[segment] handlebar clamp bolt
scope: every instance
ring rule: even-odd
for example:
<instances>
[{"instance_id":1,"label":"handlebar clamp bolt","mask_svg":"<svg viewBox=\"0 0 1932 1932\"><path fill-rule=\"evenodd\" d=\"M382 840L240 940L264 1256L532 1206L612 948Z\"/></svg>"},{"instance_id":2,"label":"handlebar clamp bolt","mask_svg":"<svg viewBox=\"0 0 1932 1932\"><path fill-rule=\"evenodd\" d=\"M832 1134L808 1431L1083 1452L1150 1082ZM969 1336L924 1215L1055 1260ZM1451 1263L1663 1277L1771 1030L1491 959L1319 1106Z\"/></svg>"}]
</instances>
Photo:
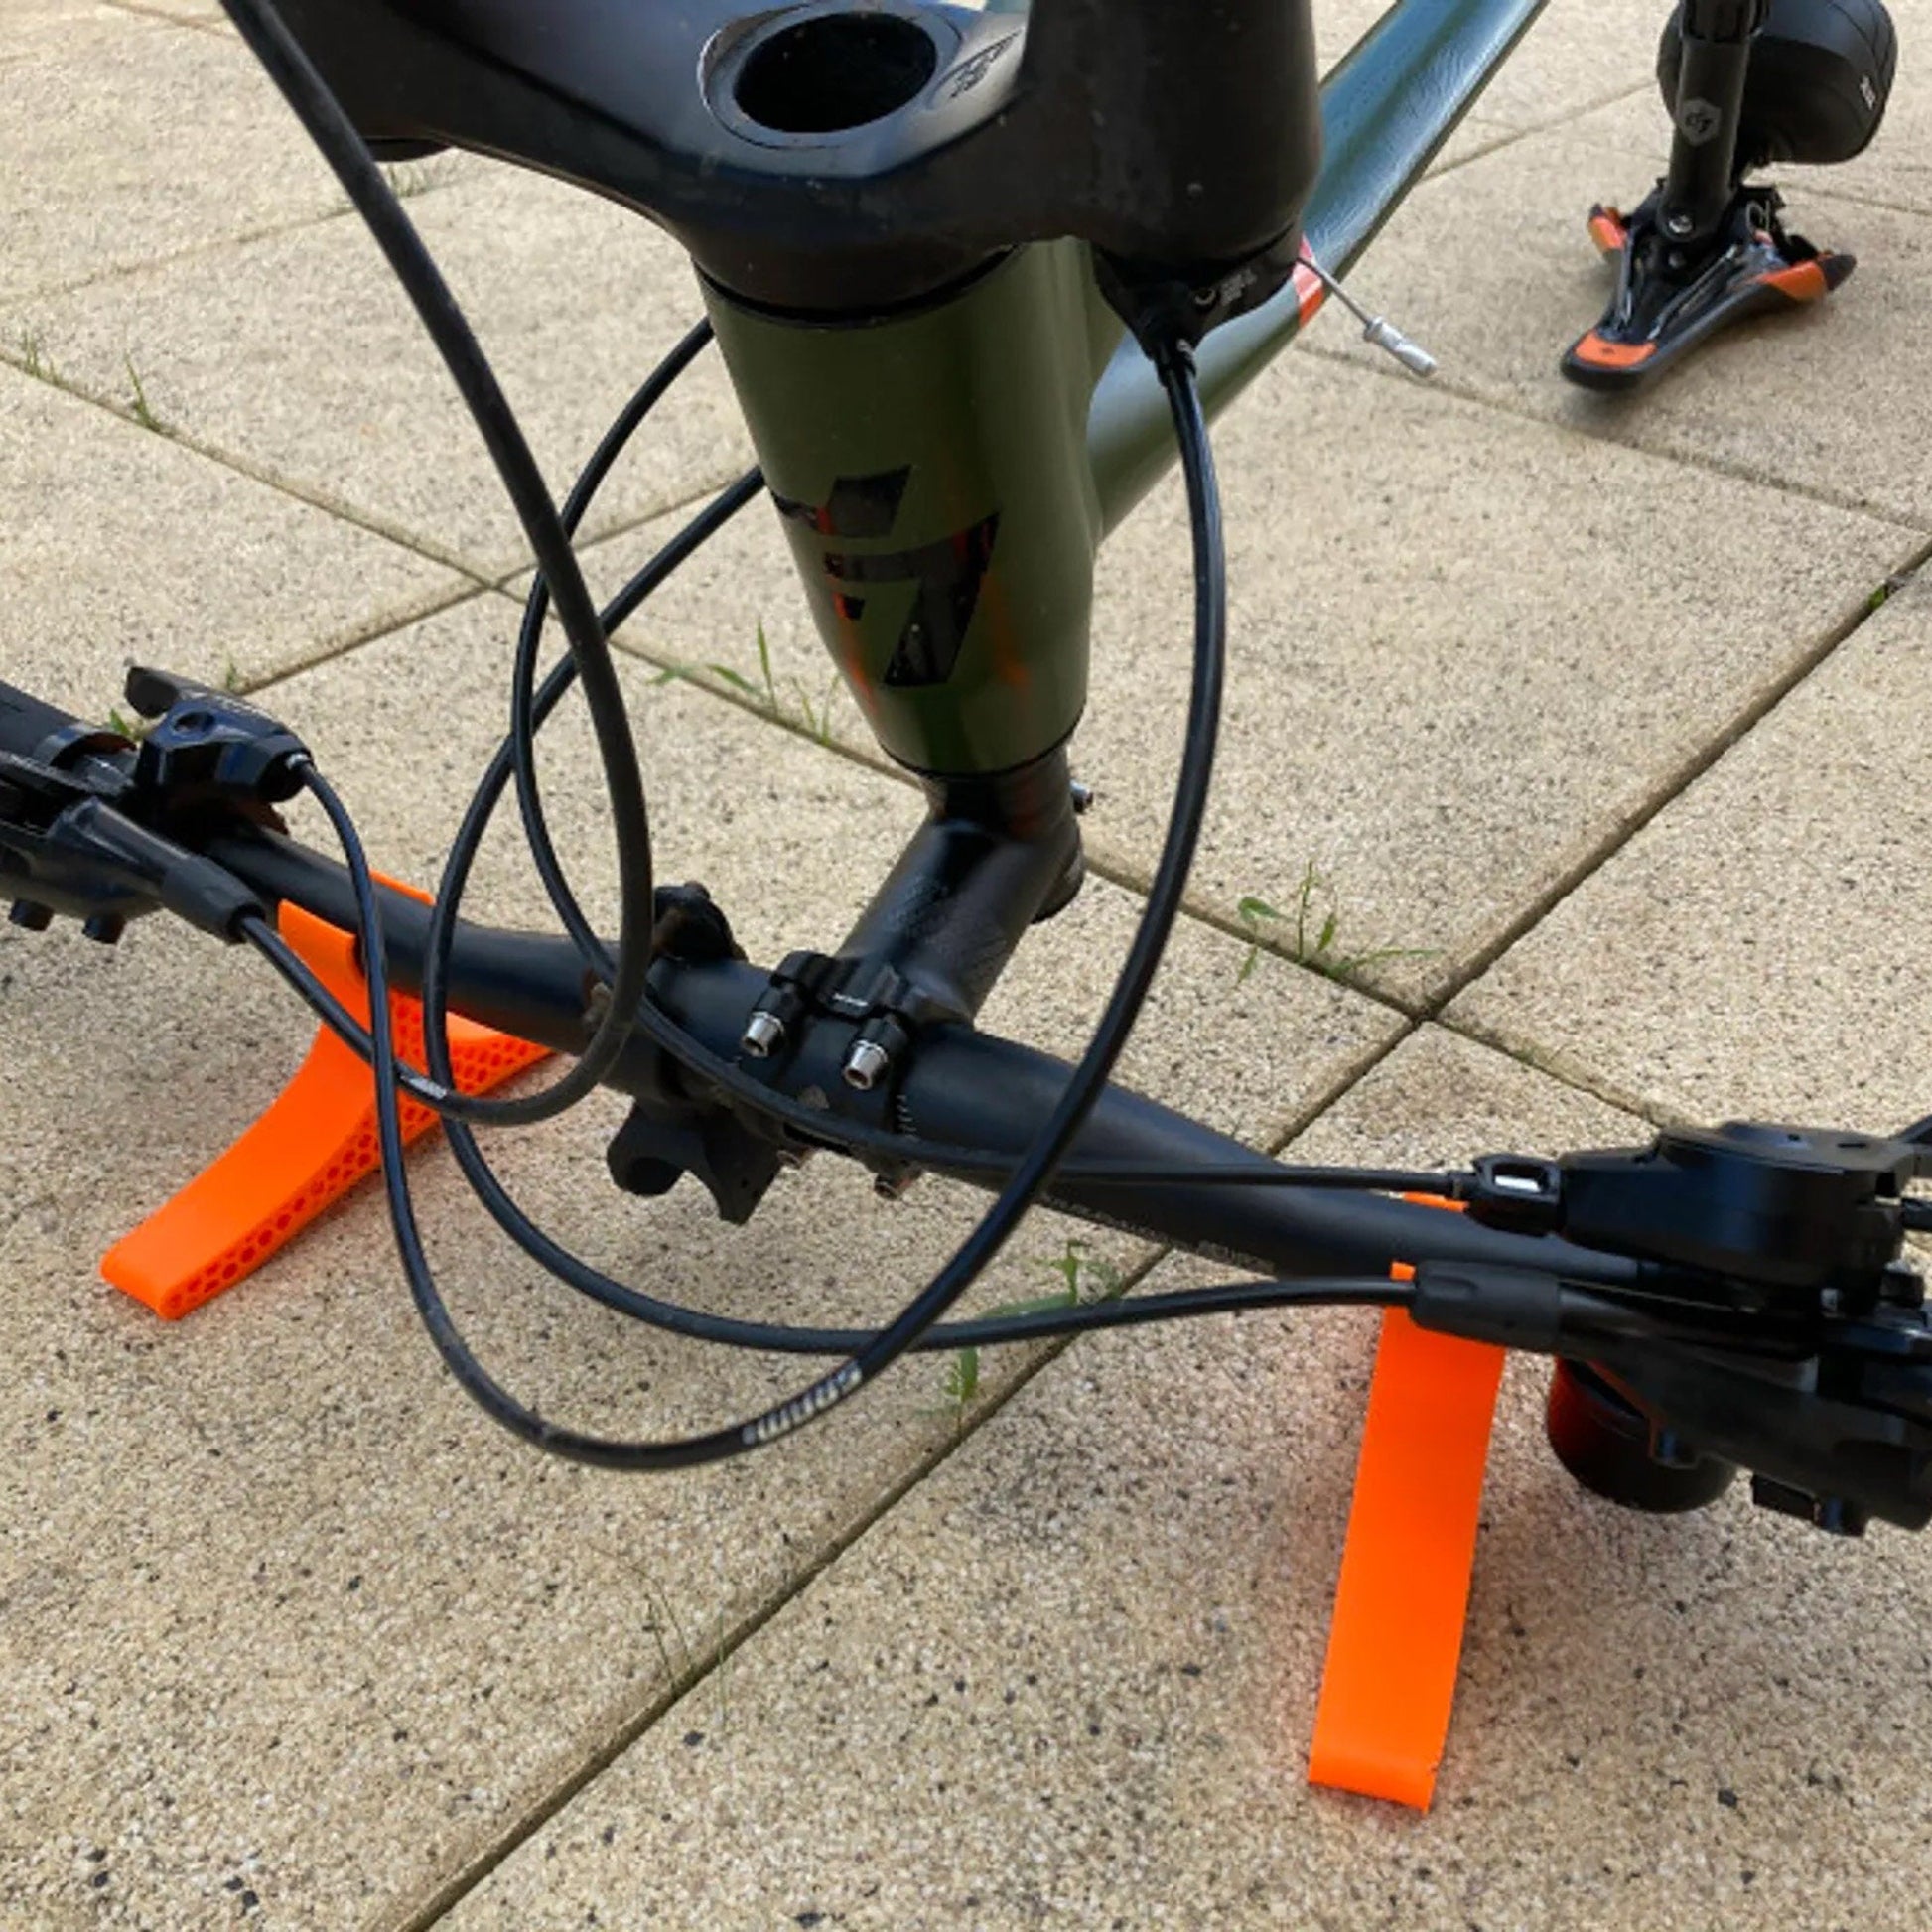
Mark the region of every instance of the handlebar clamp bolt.
<instances>
[{"instance_id":1,"label":"handlebar clamp bolt","mask_svg":"<svg viewBox=\"0 0 1932 1932\"><path fill-rule=\"evenodd\" d=\"M852 1047L842 1069L845 1081L857 1090L872 1091L891 1068L891 1056L883 1045L873 1039L861 1038Z\"/></svg>"},{"instance_id":2,"label":"handlebar clamp bolt","mask_svg":"<svg viewBox=\"0 0 1932 1932\"><path fill-rule=\"evenodd\" d=\"M786 1035L785 1024L776 1014L765 1010L758 1010L751 1015L742 1034L740 1044L743 1051L754 1058L766 1058L782 1044Z\"/></svg>"}]
</instances>

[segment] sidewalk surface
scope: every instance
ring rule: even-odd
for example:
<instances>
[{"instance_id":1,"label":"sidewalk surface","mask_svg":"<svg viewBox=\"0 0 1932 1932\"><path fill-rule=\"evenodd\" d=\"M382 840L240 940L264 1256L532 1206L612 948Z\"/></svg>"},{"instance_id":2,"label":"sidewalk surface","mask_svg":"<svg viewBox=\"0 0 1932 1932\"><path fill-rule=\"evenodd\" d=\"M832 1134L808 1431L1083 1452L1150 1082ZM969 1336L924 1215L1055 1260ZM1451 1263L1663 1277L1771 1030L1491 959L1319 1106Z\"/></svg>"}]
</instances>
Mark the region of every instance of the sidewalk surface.
<instances>
[{"instance_id":1,"label":"sidewalk surface","mask_svg":"<svg viewBox=\"0 0 1932 1932\"><path fill-rule=\"evenodd\" d=\"M1374 1335L1356 1313L1205 1321L985 1361L969 1403L926 1356L776 1451L685 1478L618 1478L546 1460L499 1434L442 1374L411 1311L377 1195L364 1187L245 1285L172 1327L100 1283L97 1258L261 1111L307 1043L302 1014L251 960L155 923L113 950L0 926L0 1282L9 1336L0 1428L0 1927L711 1928L1915 1926L1932 1894L1932 1545L1886 1529L1842 1544L1729 1497L1690 1519L1644 1520L1586 1498L1546 1450L1537 1362L1506 1375L1453 1730L1429 1816L1309 1790L1304 1769ZM1630 1141L1670 1118L1799 1117L1886 1131L1932 1106L1932 766L1925 726L1932 673L1932 6L1895 0L1904 55L1888 127L1860 163L1788 182L1794 225L1862 259L1824 312L1741 331L1631 409L1570 392L1553 364L1603 298L1583 214L1650 183L1666 134L1650 74L1661 0L1558 0L1358 272L1362 290L1443 358L1424 388L1324 317L1219 427L1236 627L1222 774L1191 902L1126 1077L1263 1146L1385 1165ZM389 872L428 881L501 723L525 551L473 431L379 258L211 0L0 0L0 676L103 717L132 658L255 691L314 745ZM802 619L775 519L755 507L624 634L663 877L707 880L755 959L836 939L917 816L917 795L878 761ZM550 183L460 156L404 170L408 199L558 483L698 306L689 267L644 223ZM563 1238L656 1292L751 1315L872 1321L949 1251L978 1203L931 1181L891 1205L829 1160L787 1178L750 1228L724 1229L685 1188L654 1204L613 1194L601 1158L616 1107L500 1143L507 1181ZM1188 650L1185 521L1171 483L1102 557L1091 710L1074 747L1097 877L1024 951L987 1024L1077 1051L1133 925L1172 784ZM697 1427L792 1387L798 1368L673 1347L544 1285L474 1209L445 1151L413 1163L436 1265L484 1359L549 1413L634 1435ZM721 372L708 357L620 473L590 532L593 579L611 588L749 453ZM1194 1266L1042 1216L1022 1231L977 1306L1055 1286L1200 1280ZM562 719L545 762L553 814L594 905L609 911L612 868L586 733ZM1246 929L1243 900L1306 901L1351 983L1295 961L1294 919ZM506 836L481 882L486 910L535 924L541 894ZM1330 61L1374 11L1318 8Z\"/></svg>"}]
</instances>

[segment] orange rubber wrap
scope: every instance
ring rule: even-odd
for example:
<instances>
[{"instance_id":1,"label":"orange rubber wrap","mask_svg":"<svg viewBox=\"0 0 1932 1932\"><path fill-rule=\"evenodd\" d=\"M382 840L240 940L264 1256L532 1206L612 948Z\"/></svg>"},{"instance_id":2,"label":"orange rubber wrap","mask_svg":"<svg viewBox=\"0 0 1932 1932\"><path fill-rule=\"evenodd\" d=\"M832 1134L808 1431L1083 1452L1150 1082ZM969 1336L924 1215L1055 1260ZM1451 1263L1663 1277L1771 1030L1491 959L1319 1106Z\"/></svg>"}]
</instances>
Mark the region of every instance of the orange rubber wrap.
<instances>
[{"instance_id":1,"label":"orange rubber wrap","mask_svg":"<svg viewBox=\"0 0 1932 1932\"><path fill-rule=\"evenodd\" d=\"M1602 255L1613 258L1620 255L1627 239L1627 230L1618 210L1599 207L1592 210L1587 224L1589 236Z\"/></svg>"},{"instance_id":2,"label":"orange rubber wrap","mask_svg":"<svg viewBox=\"0 0 1932 1932\"><path fill-rule=\"evenodd\" d=\"M252 1272L378 1166L372 1071L325 1027L289 1086L232 1147L109 1252L100 1265L103 1278L169 1319L179 1318ZM281 933L337 998L366 1027L371 1007L351 936L286 903L277 917ZM466 1093L486 1092L548 1055L547 1049L454 1017L449 1028L455 1084ZM397 1057L420 1066L425 1042L421 1006L414 998L390 994ZM405 1097L401 1107L404 1138L412 1142L438 1123L432 1110Z\"/></svg>"},{"instance_id":3,"label":"orange rubber wrap","mask_svg":"<svg viewBox=\"0 0 1932 1932\"><path fill-rule=\"evenodd\" d=\"M1505 1350L1420 1329L1402 1310L1390 1310L1382 1324L1310 1759L1310 1782L1428 1809L1442 1758L1459 1666L1485 1468ZM1398 1263L1391 1274L1407 1280L1413 1272Z\"/></svg>"}]
</instances>

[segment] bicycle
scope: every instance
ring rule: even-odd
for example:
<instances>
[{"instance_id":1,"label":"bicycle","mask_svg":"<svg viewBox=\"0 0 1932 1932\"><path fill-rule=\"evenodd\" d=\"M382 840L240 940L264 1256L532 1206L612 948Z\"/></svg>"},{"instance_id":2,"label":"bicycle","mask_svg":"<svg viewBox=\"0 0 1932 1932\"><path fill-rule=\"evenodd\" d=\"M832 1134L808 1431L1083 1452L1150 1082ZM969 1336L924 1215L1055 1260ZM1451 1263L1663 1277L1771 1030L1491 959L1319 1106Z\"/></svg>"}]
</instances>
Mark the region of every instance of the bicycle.
<instances>
[{"instance_id":1,"label":"bicycle","mask_svg":"<svg viewBox=\"0 0 1932 1932\"><path fill-rule=\"evenodd\" d=\"M1614 1500L1663 1511L1709 1503L1745 1467L1758 1500L1838 1531L1932 1520L1932 1332L1903 1236L1932 1227L1932 1117L1887 1136L1750 1123L1660 1133L1648 1148L1481 1157L1457 1172L1289 1167L1110 1082L1181 900L1211 770L1227 612L1208 423L1330 294L1532 19L1539 0L1398 7L1317 91L1306 7L1242 0L1200 18L1147 0L1098 12L1044 0L1029 15L818 0L744 19L730 6L520 18L367 0L228 0L230 14L328 157L436 339L500 469L540 567L515 657L513 726L480 785L430 906L376 884L347 811L295 734L232 694L137 671L127 697L152 724L137 743L0 686L0 867L23 925L75 916L103 940L157 909L259 953L373 1069L385 1191L410 1289L444 1364L495 1419L540 1448L605 1467L665 1470L750 1452L824 1417L910 1350L982 1347L1230 1310L1352 1304L1403 1308L1420 1327L1553 1356L1552 1441L1573 1475ZM702 890L657 885L639 762L612 666L608 637L700 543L762 495L781 516L812 609L884 750L921 777L930 814L839 951L753 966ZM877 1331L734 1320L666 1303L587 1266L524 1219L471 1130L550 1119L602 1084L633 1101L611 1158L620 1186L646 1197L694 1177L733 1221L749 1217L783 1167L821 1150L863 1162L889 1187L930 1172L993 1191L986 1218L926 1288ZM377 164L453 140L552 171L645 210L682 240L706 276L708 316L642 387L557 509L484 361ZM1084 698L1086 603L1098 544L1175 459L1185 475L1194 544L1195 668L1176 799L1139 932L1088 1050L1074 1067L976 1029L976 1013L1028 930L1079 891L1081 835L1065 750ZM706 1435L658 1443L584 1436L517 1403L470 1353L444 1308L417 1234L400 1147L404 1096L438 1112L481 1204L536 1261L602 1305L696 1340L838 1360L786 1402ZM602 613L593 607L569 542L620 451L713 335L744 404L761 466L719 494ZM1035 1202L1244 1269L1262 1279L950 1323L943 1317ZM591 708L617 832L622 909L614 943L589 925L549 836L534 770L535 734L575 683ZM564 936L492 932L459 917L478 843L510 790ZM457 1091L447 1026L454 1011L573 1057L561 1079L509 1100ZM283 904L357 933L371 998L364 1029L275 930ZM340 865L289 840L274 809L303 790L322 804L344 849ZM421 995L427 1066L396 1064L387 986ZM1428 358L1379 317L1364 332L1419 373ZM538 680L544 619L554 604L569 655Z\"/></svg>"}]
</instances>

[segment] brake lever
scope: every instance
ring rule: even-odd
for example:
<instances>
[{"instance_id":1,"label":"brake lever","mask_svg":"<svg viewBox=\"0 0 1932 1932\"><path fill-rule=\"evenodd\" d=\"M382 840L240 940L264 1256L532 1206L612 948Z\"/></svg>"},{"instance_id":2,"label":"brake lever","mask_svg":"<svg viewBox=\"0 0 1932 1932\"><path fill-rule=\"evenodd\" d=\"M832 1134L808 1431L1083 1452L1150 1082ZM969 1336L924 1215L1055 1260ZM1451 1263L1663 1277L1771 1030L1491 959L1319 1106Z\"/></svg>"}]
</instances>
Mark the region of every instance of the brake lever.
<instances>
[{"instance_id":1,"label":"brake lever","mask_svg":"<svg viewBox=\"0 0 1932 1932\"><path fill-rule=\"evenodd\" d=\"M128 674L125 694L138 713L154 722L137 743L120 733L77 725L37 747L33 758L0 752L0 888L13 896L12 922L29 930L45 930L57 913L76 917L86 937L112 945L134 917L165 908L225 939L235 939L242 919L263 909L259 896L218 866L179 843L185 826L213 812L279 828L273 807L297 791L308 748L288 727L238 697L164 671L135 667Z\"/></svg>"},{"instance_id":2,"label":"brake lever","mask_svg":"<svg viewBox=\"0 0 1932 1932\"><path fill-rule=\"evenodd\" d=\"M141 740L133 777L134 790L147 811L161 821L199 803L217 802L259 818L265 809L288 800L301 788L300 765L310 758L306 744L289 728L235 694L207 686L173 673L139 666L129 670L125 688L128 701L142 717L154 721Z\"/></svg>"},{"instance_id":3,"label":"brake lever","mask_svg":"<svg viewBox=\"0 0 1932 1932\"><path fill-rule=\"evenodd\" d=\"M1919 1275L1901 1257L1904 1232L1922 1218L1905 1187L1932 1174L1932 1143L1759 1123L1731 1123L1716 1130L1666 1129L1647 1148L1588 1151L1554 1162L1490 1155L1476 1163L1467 1187L1472 1217L1522 1233L1546 1233L1651 1264L1642 1294L1567 1282L1531 1271L1427 1263L1417 1271L1411 1317L1425 1327L1559 1357L1550 1432L1559 1455L1585 1485L1635 1507L1676 1510L1714 1500L1739 1466L1751 1470L1753 1500L1841 1533L1858 1534L1872 1517L1919 1529L1932 1519L1932 1327Z\"/></svg>"}]
</instances>

